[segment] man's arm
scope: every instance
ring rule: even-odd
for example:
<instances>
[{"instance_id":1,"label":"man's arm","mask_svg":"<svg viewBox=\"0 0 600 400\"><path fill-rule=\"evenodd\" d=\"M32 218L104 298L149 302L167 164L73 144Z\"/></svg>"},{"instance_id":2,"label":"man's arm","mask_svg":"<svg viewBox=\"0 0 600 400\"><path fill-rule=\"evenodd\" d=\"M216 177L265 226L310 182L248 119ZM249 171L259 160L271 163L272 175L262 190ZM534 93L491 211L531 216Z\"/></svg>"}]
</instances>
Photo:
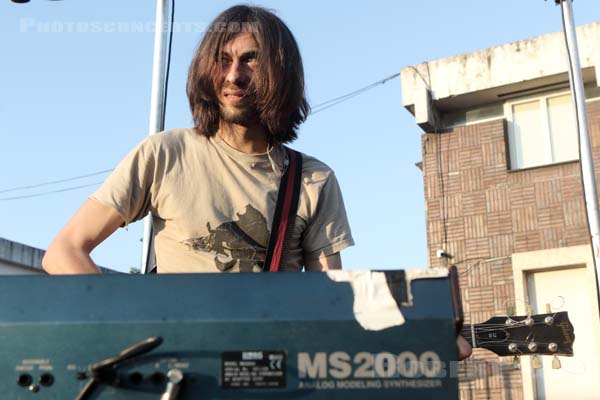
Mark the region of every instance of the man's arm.
<instances>
[{"instance_id":1,"label":"man's arm","mask_svg":"<svg viewBox=\"0 0 600 400\"><path fill-rule=\"evenodd\" d=\"M49 247L42 261L43 269L50 274L96 274L100 272L90 256L91 251L109 236L120 226L124 223L122 217L112 208L104 205L92 199L88 199L58 234Z\"/></svg>"},{"instance_id":2,"label":"man's arm","mask_svg":"<svg viewBox=\"0 0 600 400\"><path fill-rule=\"evenodd\" d=\"M307 260L305 265L306 271L319 271L336 270L342 269L342 263L340 253L336 251L336 253L313 260Z\"/></svg>"}]
</instances>

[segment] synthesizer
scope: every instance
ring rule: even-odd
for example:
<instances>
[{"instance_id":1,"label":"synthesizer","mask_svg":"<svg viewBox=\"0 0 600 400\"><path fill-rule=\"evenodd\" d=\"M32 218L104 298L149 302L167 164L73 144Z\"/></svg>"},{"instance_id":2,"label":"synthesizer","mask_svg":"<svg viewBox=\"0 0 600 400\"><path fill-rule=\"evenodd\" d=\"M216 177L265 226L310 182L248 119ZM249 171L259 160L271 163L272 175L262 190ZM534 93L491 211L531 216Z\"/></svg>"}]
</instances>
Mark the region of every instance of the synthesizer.
<instances>
[{"instance_id":1,"label":"synthesizer","mask_svg":"<svg viewBox=\"0 0 600 400\"><path fill-rule=\"evenodd\" d=\"M457 399L456 349L455 340L457 318L455 289L447 269L368 271L336 271L324 273L276 273L132 275L110 274L94 276L0 276L0 398L5 399L110 399L157 400L180 399L429 399L434 398Z\"/></svg>"}]
</instances>

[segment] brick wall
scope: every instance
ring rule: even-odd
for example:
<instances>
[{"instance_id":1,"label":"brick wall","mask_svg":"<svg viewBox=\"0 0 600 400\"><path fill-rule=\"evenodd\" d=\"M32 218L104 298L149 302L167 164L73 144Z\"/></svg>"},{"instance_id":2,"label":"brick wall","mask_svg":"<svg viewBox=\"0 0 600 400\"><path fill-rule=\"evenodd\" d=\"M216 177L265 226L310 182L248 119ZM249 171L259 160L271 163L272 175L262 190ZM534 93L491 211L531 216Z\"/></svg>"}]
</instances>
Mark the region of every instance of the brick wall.
<instances>
[{"instance_id":1,"label":"brick wall","mask_svg":"<svg viewBox=\"0 0 600 400\"><path fill-rule=\"evenodd\" d=\"M512 253L587 244L589 240L581 183L579 162L572 162L518 171L508 171L507 164L506 126L503 119L456 128L443 134L424 134L422 138L423 160L429 265L439 266L445 263L436 257L436 250L444 248L452 255L459 269L466 323L481 323L495 315L506 315L507 308L515 305L514 292L511 261L509 257ZM513 369L511 359L501 359L486 350L475 349L473 359L461 367L461 399L522 399L520 371ZM600 100L587 103L597 181L600 169Z\"/></svg>"}]
</instances>

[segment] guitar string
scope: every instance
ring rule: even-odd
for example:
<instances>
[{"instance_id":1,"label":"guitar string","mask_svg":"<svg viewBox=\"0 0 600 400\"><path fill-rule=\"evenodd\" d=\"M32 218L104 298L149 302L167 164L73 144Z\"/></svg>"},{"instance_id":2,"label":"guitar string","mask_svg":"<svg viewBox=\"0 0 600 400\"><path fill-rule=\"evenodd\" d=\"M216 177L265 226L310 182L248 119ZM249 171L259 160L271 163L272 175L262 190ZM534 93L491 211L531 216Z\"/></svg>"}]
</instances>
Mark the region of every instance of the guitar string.
<instances>
[{"instance_id":1,"label":"guitar string","mask_svg":"<svg viewBox=\"0 0 600 400\"><path fill-rule=\"evenodd\" d=\"M544 322L537 322L530 325L523 323L518 323L509 325L499 324L489 324L485 325L481 324L476 324L475 329L476 332L487 332L498 329L507 330L518 328L538 326L541 325L546 325L550 327L554 326L558 328L558 324L549 325ZM461 329L461 332L471 331L471 324Z\"/></svg>"},{"instance_id":2,"label":"guitar string","mask_svg":"<svg viewBox=\"0 0 600 400\"><path fill-rule=\"evenodd\" d=\"M533 324L529 325L526 324L525 320L515 320L510 318L506 318L511 320L515 322L508 325L499 323L493 324L488 324L484 323L478 324L474 324L476 330L483 328L494 327L498 328L503 327L507 328L512 327L530 326L537 325L546 324L545 321L534 322ZM466 324L465 326L470 330L473 324ZM559 325L554 323L548 326L555 326ZM556 313L552 316L554 320L556 317Z\"/></svg>"},{"instance_id":3,"label":"guitar string","mask_svg":"<svg viewBox=\"0 0 600 400\"><path fill-rule=\"evenodd\" d=\"M476 329L479 327L503 327L518 326L525 325L525 324L524 320L518 320L514 319L509 316L505 317L510 320L514 321L514 324L508 325L499 323L493 324L479 323L481 324L474 324L475 325ZM552 316L554 320L558 314L561 314L565 312L556 312L554 313L535 315L536 317L541 315L548 316ZM534 322L534 324L533 325L545 323L544 321L539 321L541 322ZM465 326L469 327L469 330L472 324L465 324ZM516 318L520 318L522 317L518 317Z\"/></svg>"},{"instance_id":4,"label":"guitar string","mask_svg":"<svg viewBox=\"0 0 600 400\"><path fill-rule=\"evenodd\" d=\"M491 325L484 327L475 327L475 331L478 332L487 332L500 329L503 330L513 329L517 328L530 327L542 325L553 326L557 326L555 325L548 325L544 323L535 323L530 325L522 324L516 325L518 324L508 325L499 325L495 326Z\"/></svg>"}]
</instances>

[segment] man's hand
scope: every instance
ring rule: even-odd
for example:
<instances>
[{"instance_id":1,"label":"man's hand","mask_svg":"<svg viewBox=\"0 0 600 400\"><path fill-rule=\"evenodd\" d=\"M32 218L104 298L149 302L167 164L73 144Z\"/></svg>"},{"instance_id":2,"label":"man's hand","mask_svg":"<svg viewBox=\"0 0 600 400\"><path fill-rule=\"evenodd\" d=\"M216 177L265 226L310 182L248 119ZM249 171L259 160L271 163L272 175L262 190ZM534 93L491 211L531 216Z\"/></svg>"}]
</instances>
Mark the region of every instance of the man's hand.
<instances>
[{"instance_id":1,"label":"man's hand","mask_svg":"<svg viewBox=\"0 0 600 400\"><path fill-rule=\"evenodd\" d=\"M94 200L88 199L58 234L49 247L42 261L43 269L50 274L95 274L100 273L90 256L91 251L99 244L109 236L124 222L120 215L113 209Z\"/></svg>"},{"instance_id":2,"label":"man's hand","mask_svg":"<svg viewBox=\"0 0 600 400\"><path fill-rule=\"evenodd\" d=\"M472 348L466 340L462 335L458 335L457 340L458 359L463 360L469 357L472 353Z\"/></svg>"}]
</instances>

